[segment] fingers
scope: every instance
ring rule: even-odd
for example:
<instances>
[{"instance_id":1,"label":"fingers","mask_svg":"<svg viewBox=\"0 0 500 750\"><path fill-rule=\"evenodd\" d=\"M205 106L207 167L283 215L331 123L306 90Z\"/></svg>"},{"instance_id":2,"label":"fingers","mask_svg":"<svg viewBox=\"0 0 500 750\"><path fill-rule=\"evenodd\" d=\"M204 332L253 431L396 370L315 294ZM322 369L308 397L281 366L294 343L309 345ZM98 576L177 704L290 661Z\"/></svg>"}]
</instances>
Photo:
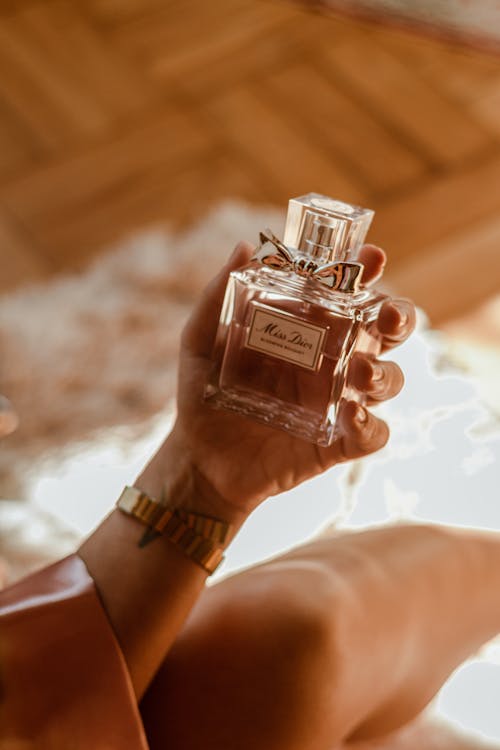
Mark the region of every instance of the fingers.
<instances>
[{"instance_id":1,"label":"fingers","mask_svg":"<svg viewBox=\"0 0 500 750\"><path fill-rule=\"evenodd\" d=\"M341 440L345 459L350 460L377 451L386 445L389 437L389 429L386 423L375 416L363 406L354 401L346 401L341 406L339 416L339 425L343 434Z\"/></svg>"},{"instance_id":2,"label":"fingers","mask_svg":"<svg viewBox=\"0 0 500 750\"><path fill-rule=\"evenodd\" d=\"M193 311L184 329L182 336L182 343L184 348L199 356L210 356L217 328L226 286L230 272L244 265L249 261L254 249L249 243L239 242L227 262L216 276L209 284L204 291L199 302Z\"/></svg>"},{"instance_id":3,"label":"fingers","mask_svg":"<svg viewBox=\"0 0 500 750\"><path fill-rule=\"evenodd\" d=\"M349 370L349 384L353 386L368 397L368 403L383 401L395 397L401 390L404 384L404 376L402 370L396 363L377 360L361 353L357 353L353 356Z\"/></svg>"},{"instance_id":4,"label":"fingers","mask_svg":"<svg viewBox=\"0 0 500 750\"><path fill-rule=\"evenodd\" d=\"M354 401L343 401L339 408L338 422L339 436L328 448L319 449L322 455L323 465L328 466L344 461L358 458L377 451L384 447L389 437L389 429L386 423L373 415L366 408Z\"/></svg>"},{"instance_id":5,"label":"fingers","mask_svg":"<svg viewBox=\"0 0 500 750\"><path fill-rule=\"evenodd\" d=\"M413 303L409 300L401 298L386 300L380 309L377 321L377 328L383 337L382 344L382 351L386 351L399 345L405 341L410 335L414 329L416 324L416 312Z\"/></svg>"},{"instance_id":6,"label":"fingers","mask_svg":"<svg viewBox=\"0 0 500 750\"><path fill-rule=\"evenodd\" d=\"M383 336L382 351L387 350L404 342L415 328L416 318L415 308L412 302L406 299L394 299L386 301L382 306L379 315L377 325L380 332ZM370 285L379 280L383 273L386 262L386 254L382 249L374 245L368 244L362 247L357 259L364 267L362 278L362 282L365 286Z\"/></svg>"},{"instance_id":7,"label":"fingers","mask_svg":"<svg viewBox=\"0 0 500 750\"><path fill-rule=\"evenodd\" d=\"M362 283L365 285L372 284L381 277L386 263L386 254L382 249L374 245L367 244L362 247L356 260L364 266L362 277Z\"/></svg>"}]
</instances>

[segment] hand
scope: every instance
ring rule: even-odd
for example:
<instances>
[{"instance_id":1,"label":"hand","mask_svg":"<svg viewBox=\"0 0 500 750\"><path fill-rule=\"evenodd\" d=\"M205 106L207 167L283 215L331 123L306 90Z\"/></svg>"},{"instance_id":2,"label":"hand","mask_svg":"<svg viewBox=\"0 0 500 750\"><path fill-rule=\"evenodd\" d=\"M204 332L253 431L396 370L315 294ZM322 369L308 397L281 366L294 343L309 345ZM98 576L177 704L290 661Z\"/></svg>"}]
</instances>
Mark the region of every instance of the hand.
<instances>
[{"instance_id":1,"label":"hand","mask_svg":"<svg viewBox=\"0 0 500 750\"><path fill-rule=\"evenodd\" d=\"M357 404L349 402L341 417L342 432L331 447L322 449L241 417L216 411L203 401L203 393L211 366L211 352L229 271L248 263L252 249L240 243L226 266L207 289L184 331L182 343L178 393L178 415L173 431L136 481L137 486L153 497L167 499L170 504L230 522L233 534L253 509L268 496L287 489L336 463L377 449L385 443L388 433L387 425L368 414L360 422ZM199 594L207 573L171 543L137 544L145 536L136 521L115 510L78 551L94 580L109 619L121 645L137 696L142 695ZM381 364L382 378L373 379L370 363L361 359L353 369L353 384L377 400L395 395L404 381L398 367L387 364ZM406 337L413 326L414 310L407 302L397 306L388 302L379 314L378 327L385 336L386 347ZM362 258L366 268L364 282L368 283L381 273L385 255L377 248L365 247ZM127 564L127 575L123 578L123 561Z\"/></svg>"},{"instance_id":2,"label":"hand","mask_svg":"<svg viewBox=\"0 0 500 750\"><path fill-rule=\"evenodd\" d=\"M212 366L211 354L226 284L230 271L245 265L251 257L252 248L245 243L240 243L225 266L205 291L183 332L178 387L178 414L174 429L164 449L166 479L187 463L195 477L198 494L204 494L216 513L222 513L227 517L244 517L268 496L283 492L341 462L360 457L380 449L386 443L389 433L386 423L352 401L344 403L340 416L340 434L330 447L320 447L235 414L215 410L203 400L203 392ZM396 396L403 384L403 374L395 363L357 355L350 371L352 385L367 396L367 403L372 404ZM384 302L376 325L383 336L383 352L407 339L415 324L415 311L413 305L404 299ZM367 286L380 277L385 263L385 252L368 244L361 251L360 260L365 266L363 282Z\"/></svg>"}]
</instances>

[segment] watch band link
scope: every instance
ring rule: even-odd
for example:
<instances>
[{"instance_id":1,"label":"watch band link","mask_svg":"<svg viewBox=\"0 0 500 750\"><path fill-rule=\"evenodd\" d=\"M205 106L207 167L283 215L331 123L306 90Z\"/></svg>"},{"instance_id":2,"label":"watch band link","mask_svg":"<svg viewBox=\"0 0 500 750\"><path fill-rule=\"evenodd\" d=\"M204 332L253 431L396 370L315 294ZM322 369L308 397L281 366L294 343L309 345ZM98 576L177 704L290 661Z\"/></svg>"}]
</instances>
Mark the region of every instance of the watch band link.
<instances>
[{"instance_id":1,"label":"watch band link","mask_svg":"<svg viewBox=\"0 0 500 750\"><path fill-rule=\"evenodd\" d=\"M136 518L155 532L164 536L181 550L208 573L212 574L223 560L223 546L227 539L230 529L230 525L212 517L186 511L182 509L169 508L135 487L125 487L117 503L117 507L122 511Z\"/></svg>"}]
</instances>

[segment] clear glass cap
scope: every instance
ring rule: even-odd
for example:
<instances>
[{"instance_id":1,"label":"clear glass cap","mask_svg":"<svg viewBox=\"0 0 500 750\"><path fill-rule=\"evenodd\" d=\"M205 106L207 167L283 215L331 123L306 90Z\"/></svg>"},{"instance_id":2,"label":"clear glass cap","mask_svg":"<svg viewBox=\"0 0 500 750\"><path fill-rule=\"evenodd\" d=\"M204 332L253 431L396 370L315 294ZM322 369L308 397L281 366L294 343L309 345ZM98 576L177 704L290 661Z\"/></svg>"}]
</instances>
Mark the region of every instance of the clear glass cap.
<instances>
[{"instance_id":1,"label":"clear glass cap","mask_svg":"<svg viewBox=\"0 0 500 750\"><path fill-rule=\"evenodd\" d=\"M284 244L323 262L352 260L356 256L364 241L375 211L361 207L348 204L317 193L310 193L306 195L291 199L289 203L285 229Z\"/></svg>"}]
</instances>

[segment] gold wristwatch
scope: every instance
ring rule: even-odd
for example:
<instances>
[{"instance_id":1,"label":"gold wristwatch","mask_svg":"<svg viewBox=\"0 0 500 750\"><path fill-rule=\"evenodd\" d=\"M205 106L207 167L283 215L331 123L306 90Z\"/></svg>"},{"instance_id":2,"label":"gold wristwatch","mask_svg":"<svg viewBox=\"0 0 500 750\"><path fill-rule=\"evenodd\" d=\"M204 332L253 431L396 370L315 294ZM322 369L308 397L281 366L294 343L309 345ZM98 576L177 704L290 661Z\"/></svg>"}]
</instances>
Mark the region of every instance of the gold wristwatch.
<instances>
[{"instance_id":1,"label":"gold wristwatch","mask_svg":"<svg viewBox=\"0 0 500 750\"><path fill-rule=\"evenodd\" d=\"M142 491L134 487L126 486L117 502L117 507L125 513L132 516L140 521L150 529L153 535L160 534L176 545L182 552L200 566L210 575L216 570L223 560L224 545L231 529L230 524L211 517L196 513L188 512L182 509L170 508L164 503L158 502Z\"/></svg>"}]
</instances>

